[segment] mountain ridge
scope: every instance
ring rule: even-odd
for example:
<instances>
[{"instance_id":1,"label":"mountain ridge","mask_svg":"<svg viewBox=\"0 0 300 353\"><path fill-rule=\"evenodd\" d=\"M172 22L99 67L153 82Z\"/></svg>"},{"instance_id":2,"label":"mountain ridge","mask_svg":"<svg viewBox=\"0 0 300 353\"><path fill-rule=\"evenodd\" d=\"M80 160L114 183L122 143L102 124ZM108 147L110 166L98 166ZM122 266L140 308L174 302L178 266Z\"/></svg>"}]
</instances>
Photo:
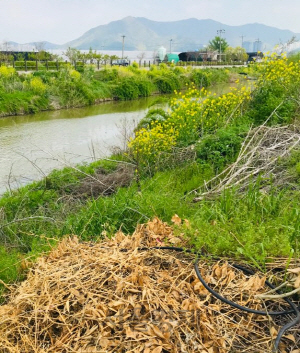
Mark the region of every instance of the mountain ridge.
<instances>
[{"instance_id":1,"label":"mountain ridge","mask_svg":"<svg viewBox=\"0 0 300 353\"><path fill-rule=\"evenodd\" d=\"M300 34L291 31L287 29L281 29L269 26L259 23L252 23L232 26L210 19L202 19L192 18L167 22L155 21L142 17L127 16L125 18L91 28L79 37L62 45L58 45L49 42L45 42L45 49L65 49L69 47L85 50L91 48L95 50L120 50L122 47L123 35L124 37L124 47L126 51L131 50L146 51L157 50L160 46L164 46L169 49L176 52L193 50L197 50L208 44L210 40L217 36L217 31L221 29L226 32L221 36L226 39L230 46L242 46L242 37L244 42L254 43L256 41L261 42L261 50L271 50L277 44L286 42L294 36L300 38ZM34 41L33 43L21 44L18 46L35 45Z\"/></svg>"},{"instance_id":2,"label":"mountain ridge","mask_svg":"<svg viewBox=\"0 0 300 353\"><path fill-rule=\"evenodd\" d=\"M174 51L179 51L196 50L204 46L217 35L217 31L221 29L226 30L223 36L231 46L237 46L242 44L241 37L242 35L246 41L254 42L258 40L262 43L262 49L270 50L277 44L288 41L291 37L295 35L300 37L300 35L289 30L284 30L258 23L245 24L237 26L227 25L211 19L202 19L192 18L175 21L162 22L158 21L153 21L144 17L136 17L128 16L123 19L111 22L106 25L101 25L91 29L78 38L63 45L64 48L69 46L81 49L100 49L100 47L112 50L121 48L122 44L122 36L125 35L125 44L126 50L154 50L162 45L166 47L172 45Z\"/></svg>"}]
</instances>

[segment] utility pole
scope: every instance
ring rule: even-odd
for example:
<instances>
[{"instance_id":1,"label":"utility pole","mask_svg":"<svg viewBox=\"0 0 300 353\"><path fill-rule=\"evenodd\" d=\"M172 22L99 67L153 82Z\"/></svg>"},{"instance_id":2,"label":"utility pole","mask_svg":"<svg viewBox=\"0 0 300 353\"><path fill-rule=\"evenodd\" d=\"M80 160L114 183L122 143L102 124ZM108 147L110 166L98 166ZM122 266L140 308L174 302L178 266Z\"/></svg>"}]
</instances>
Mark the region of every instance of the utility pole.
<instances>
[{"instance_id":1,"label":"utility pole","mask_svg":"<svg viewBox=\"0 0 300 353\"><path fill-rule=\"evenodd\" d=\"M172 39L170 39L170 55L172 52Z\"/></svg>"},{"instance_id":2,"label":"utility pole","mask_svg":"<svg viewBox=\"0 0 300 353\"><path fill-rule=\"evenodd\" d=\"M259 45L261 42L259 38L258 37L254 43L255 44L256 42L256 48L253 49L257 49L253 51L256 52L254 51L258 52L259 50Z\"/></svg>"},{"instance_id":3,"label":"utility pole","mask_svg":"<svg viewBox=\"0 0 300 353\"><path fill-rule=\"evenodd\" d=\"M125 35L122 35L122 60L124 56L124 43Z\"/></svg>"},{"instance_id":4,"label":"utility pole","mask_svg":"<svg viewBox=\"0 0 300 353\"><path fill-rule=\"evenodd\" d=\"M220 41L219 39L220 49L219 47L220 55L220 60L219 60L221 63L221 39L222 33L225 33L225 30L223 29L219 29L221 30L217 30L217 34L219 35Z\"/></svg>"},{"instance_id":5,"label":"utility pole","mask_svg":"<svg viewBox=\"0 0 300 353\"><path fill-rule=\"evenodd\" d=\"M243 40L245 36L243 35L239 37L242 38L242 43L241 47L243 48Z\"/></svg>"}]
</instances>

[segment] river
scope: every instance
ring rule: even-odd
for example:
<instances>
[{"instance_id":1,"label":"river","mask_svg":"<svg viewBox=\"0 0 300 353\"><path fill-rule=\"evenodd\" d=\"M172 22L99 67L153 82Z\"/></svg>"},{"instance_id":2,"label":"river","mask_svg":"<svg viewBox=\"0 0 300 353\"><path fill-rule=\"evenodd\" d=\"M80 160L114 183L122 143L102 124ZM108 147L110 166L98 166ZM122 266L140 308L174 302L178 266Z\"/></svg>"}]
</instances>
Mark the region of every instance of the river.
<instances>
[{"instance_id":1,"label":"river","mask_svg":"<svg viewBox=\"0 0 300 353\"><path fill-rule=\"evenodd\" d=\"M43 112L32 115L0 118L0 195L7 190L16 188L42 178L54 169L60 169L66 166L73 166L80 163L88 163L101 158L110 156L114 148L124 148L126 140L139 120L145 116L149 108L158 97L150 97L134 101L118 102L114 101L102 103L98 105L83 108ZM219 94L229 91L229 84L216 86L213 91Z\"/></svg>"},{"instance_id":2,"label":"river","mask_svg":"<svg viewBox=\"0 0 300 353\"><path fill-rule=\"evenodd\" d=\"M46 175L53 169L80 163L87 163L97 159L111 155L113 148L117 147L124 148L126 138L140 119L144 117L150 104L157 98L151 97L135 101L125 102L107 102L94 106L75 109L42 112L34 115L0 118L0 195L10 188L13 189L25 185Z\"/></svg>"}]
</instances>

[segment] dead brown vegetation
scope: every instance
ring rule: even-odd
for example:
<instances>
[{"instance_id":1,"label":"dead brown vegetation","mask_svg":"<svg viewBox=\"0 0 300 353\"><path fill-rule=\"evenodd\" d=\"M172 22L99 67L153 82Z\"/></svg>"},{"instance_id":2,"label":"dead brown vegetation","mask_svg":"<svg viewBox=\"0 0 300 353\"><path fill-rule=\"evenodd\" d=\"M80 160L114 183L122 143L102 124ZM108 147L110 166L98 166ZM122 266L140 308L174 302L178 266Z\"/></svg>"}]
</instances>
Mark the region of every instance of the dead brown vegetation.
<instances>
[{"instance_id":1,"label":"dead brown vegetation","mask_svg":"<svg viewBox=\"0 0 300 353\"><path fill-rule=\"evenodd\" d=\"M284 126L270 127L262 125L250 130L243 144L239 154L235 162L229 166L219 174L205 184L205 186L193 191L199 194L193 201L200 201L204 198L210 198L220 194L226 189L231 188L235 188L240 191L245 190L249 184L256 180L259 175L263 179L270 180L271 178L274 182L274 186L286 185L290 177L287 175L286 168L280 166L281 159L289 156L292 150L299 148L300 140L300 136L299 127L293 126Z\"/></svg>"},{"instance_id":2,"label":"dead brown vegetation","mask_svg":"<svg viewBox=\"0 0 300 353\"><path fill-rule=\"evenodd\" d=\"M146 353L183 352L219 353L232 352L271 352L273 339L279 327L269 318L249 315L223 304L208 293L196 276L193 267L193 256L183 253L153 249L145 251L137 248L183 243L184 239L174 235L172 228L157 218L147 224L139 226L131 237L118 232L114 238L97 244L80 243L76 237L63 240L48 256L40 258L36 265L29 271L27 279L19 286L11 290L7 304L0 307L0 352L4 353L115 352L142 352ZM198 263L202 274L207 282L227 297L242 305L246 305L256 309L265 309L261 301L254 296L264 291L265 276L257 276L248 277L237 271L226 262L211 263L203 260ZM282 352L287 352L288 343L296 343L295 337L289 334L281 346ZM179 226L182 222L177 216L172 219ZM187 221L181 227L188 227Z\"/></svg>"},{"instance_id":3,"label":"dead brown vegetation","mask_svg":"<svg viewBox=\"0 0 300 353\"><path fill-rule=\"evenodd\" d=\"M77 198L96 198L100 196L108 196L112 194L120 187L124 187L129 186L134 177L134 167L130 165L120 165L113 171L108 171L103 168L99 168L93 176L93 178L87 177L81 180L80 184L75 187L72 193L73 196Z\"/></svg>"}]
</instances>

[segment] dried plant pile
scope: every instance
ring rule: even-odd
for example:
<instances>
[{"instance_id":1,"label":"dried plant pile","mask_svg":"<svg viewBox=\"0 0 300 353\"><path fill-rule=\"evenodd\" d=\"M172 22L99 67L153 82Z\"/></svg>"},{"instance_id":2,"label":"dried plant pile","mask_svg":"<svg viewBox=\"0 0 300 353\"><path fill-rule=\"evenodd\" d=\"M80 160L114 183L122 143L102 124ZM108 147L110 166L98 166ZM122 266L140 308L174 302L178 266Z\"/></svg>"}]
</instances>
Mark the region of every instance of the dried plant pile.
<instances>
[{"instance_id":1,"label":"dried plant pile","mask_svg":"<svg viewBox=\"0 0 300 353\"><path fill-rule=\"evenodd\" d=\"M76 237L64 240L48 256L40 258L38 262L29 272L27 279L18 287L12 290L7 304L0 307L0 353L8 353L127 352L142 352L146 353L181 352L217 353L232 352L271 352L272 340L278 328L269 318L246 314L222 303L209 294L199 281L193 268L193 255L164 250L138 250L138 247L148 247L182 243L183 239L174 235L172 228L159 220L155 219L147 224L139 226L131 237L118 232L112 240L107 240L97 244L80 243ZM254 296L265 291L265 278L260 276L247 277L225 262L211 263L200 260L199 265L202 274L209 284L228 298L242 305L246 305L256 309L265 309L261 301ZM290 352L288 348L294 338L290 335L289 339L283 339L281 352ZM188 227L187 222L180 227Z\"/></svg>"},{"instance_id":2,"label":"dried plant pile","mask_svg":"<svg viewBox=\"0 0 300 353\"><path fill-rule=\"evenodd\" d=\"M235 163L231 165L218 175L205 184L205 188L200 188L195 191L200 195L193 200L198 202L204 198L220 194L225 189L235 187L242 192L251 182L260 175L264 178L269 178L271 177L279 183L284 184L286 171L278 165L278 161L282 158L288 156L293 149L299 146L300 140L300 132L293 126L268 127L264 125L258 127L250 130L245 140Z\"/></svg>"},{"instance_id":3,"label":"dried plant pile","mask_svg":"<svg viewBox=\"0 0 300 353\"><path fill-rule=\"evenodd\" d=\"M110 173L104 169L100 168L96 171L95 175L91 176L90 175L83 179L79 185L75 187L72 193L74 197L79 198L96 198L100 196L108 196L116 192L117 188L122 187L129 186L132 181L134 177L134 170L133 166L129 165L120 165L116 170Z\"/></svg>"}]
</instances>

